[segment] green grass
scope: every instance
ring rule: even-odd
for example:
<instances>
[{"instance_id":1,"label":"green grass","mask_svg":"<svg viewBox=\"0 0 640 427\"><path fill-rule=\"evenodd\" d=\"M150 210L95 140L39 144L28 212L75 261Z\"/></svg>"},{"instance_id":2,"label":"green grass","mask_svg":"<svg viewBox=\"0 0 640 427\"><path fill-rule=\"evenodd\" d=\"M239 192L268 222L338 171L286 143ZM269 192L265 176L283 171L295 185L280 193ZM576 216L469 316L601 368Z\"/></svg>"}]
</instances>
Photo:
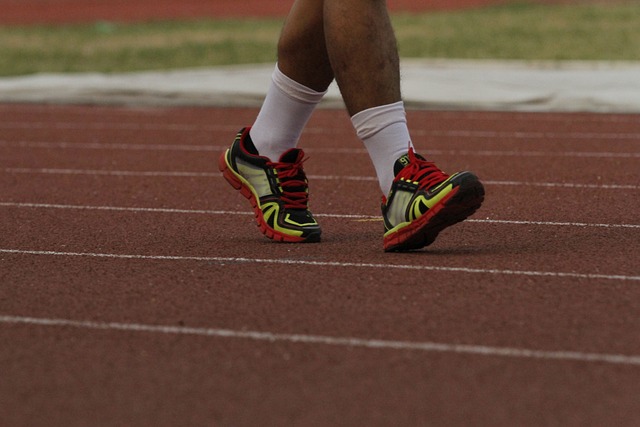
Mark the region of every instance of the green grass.
<instances>
[{"instance_id":1,"label":"green grass","mask_svg":"<svg viewBox=\"0 0 640 427\"><path fill-rule=\"evenodd\" d=\"M401 55L407 57L481 58L536 60L640 60L640 5L637 1L632 3L553 6L533 5L526 3L468 11L461 13L445 13L428 16L398 15L395 20Z\"/></svg>"},{"instance_id":2,"label":"green grass","mask_svg":"<svg viewBox=\"0 0 640 427\"><path fill-rule=\"evenodd\" d=\"M274 62L276 43L282 23L281 19L209 21L183 22L172 21L137 24L98 23L87 25L8 27L0 27L0 75L5 76L44 72L114 72L268 62ZM637 1L623 3L558 6L533 5L524 3L462 11L413 15L401 14L393 16L401 56L425 58L483 58L541 60L640 60L640 8Z\"/></svg>"},{"instance_id":3,"label":"green grass","mask_svg":"<svg viewBox=\"0 0 640 427\"><path fill-rule=\"evenodd\" d=\"M0 75L13 75L40 72L83 72L90 71L111 72L205 66L273 61L275 56L275 44L280 30L281 22L275 20L243 21L156 22L137 24L120 24L100 22L90 25L16 27L0 27Z\"/></svg>"}]
</instances>

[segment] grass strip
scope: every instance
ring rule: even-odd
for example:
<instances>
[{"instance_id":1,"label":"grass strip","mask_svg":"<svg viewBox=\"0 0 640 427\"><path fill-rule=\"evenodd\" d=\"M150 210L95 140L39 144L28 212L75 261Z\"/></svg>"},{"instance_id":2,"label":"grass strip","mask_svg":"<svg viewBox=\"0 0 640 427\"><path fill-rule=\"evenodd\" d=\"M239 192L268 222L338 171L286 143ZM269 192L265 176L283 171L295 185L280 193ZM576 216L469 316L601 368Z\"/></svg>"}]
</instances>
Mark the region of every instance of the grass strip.
<instances>
[{"instance_id":1,"label":"grass strip","mask_svg":"<svg viewBox=\"0 0 640 427\"><path fill-rule=\"evenodd\" d=\"M78 25L52 26L0 26L0 76L7 76L46 72L119 72L170 69L253 63L273 62L282 19L249 19L237 20L164 21L130 24L106 22ZM421 58L552 60L640 60L640 8L636 1L602 4L547 5L521 3L459 11L418 14L395 14L393 18L401 57Z\"/></svg>"}]
</instances>

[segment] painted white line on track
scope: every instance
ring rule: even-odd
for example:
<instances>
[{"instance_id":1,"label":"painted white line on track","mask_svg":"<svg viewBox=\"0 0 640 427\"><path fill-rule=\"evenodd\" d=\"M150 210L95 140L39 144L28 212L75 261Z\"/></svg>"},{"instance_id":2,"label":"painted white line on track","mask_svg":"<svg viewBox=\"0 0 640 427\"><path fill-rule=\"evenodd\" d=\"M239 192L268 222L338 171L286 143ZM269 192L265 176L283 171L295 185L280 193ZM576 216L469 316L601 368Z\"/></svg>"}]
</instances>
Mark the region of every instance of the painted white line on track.
<instances>
[{"instance_id":1,"label":"painted white line on track","mask_svg":"<svg viewBox=\"0 0 640 427\"><path fill-rule=\"evenodd\" d=\"M217 152L226 150L228 146L201 145L187 144L126 143L89 143L57 142L35 141L14 141L0 140L0 146L10 147L29 148L60 149L97 150L119 150L142 151L174 151Z\"/></svg>"},{"instance_id":2,"label":"painted white line on track","mask_svg":"<svg viewBox=\"0 0 640 427\"><path fill-rule=\"evenodd\" d=\"M170 261L200 261L222 263L247 263L270 264L352 268L414 270L478 274L538 277L567 278L593 280L632 281L640 281L640 276L586 273L543 271L511 270L419 265L368 263L297 260L289 259L276 259L233 257L180 256L131 254L93 253L48 251L1 248L0 253L22 255L101 258L145 260Z\"/></svg>"},{"instance_id":3,"label":"painted white line on track","mask_svg":"<svg viewBox=\"0 0 640 427\"><path fill-rule=\"evenodd\" d=\"M4 171L8 173L35 174L50 174L73 175L115 176L141 176L164 177L221 177L222 173L204 172L174 171L135 171L113 170L93 170L71 169L43 168L5 168Z\"/></svg>"},{"instance_id":4,"label":"painted white line on track","mask_svg":"<svg viewBox=\"0 0 640 427\"><path fill-rule=\"evenodd\" d=\"M597 113L553 112L526 112L512 111L508 112L476 111L434 111L426 114L436 114L441 118L456 120L465 119L486 121L507 122L521 121L530 122L558 122L567 123L567 118L571 118L577 123L631 123L640 124L640 120L637 114L629 113ZM62 111L61 116L70 114L86 116L93 116L102 121L106 112L110 115L127 116L133 119L155 119L159 116L174 119L165 112L171 112L177 108L167 107L138 107L102 106L93 105L89 107L79 106L40 104L0 104L0 109L15 113L27 114L30 121L34 112L41 112ZM212 107L208 110L220 110L225 108ZM414 114L415 110L409 109L409 113ZM243 110L256 110L253 108L244 108ZM178 107L177 109L183 110L186 108Z\"/></svg>"},{"instance_id":5,"label":"painted white line on track","mask_svg":"<svg viewBox=\"0 0 640 427\"><path fill-rule=\"evenodd\" d=\"M177 335L197 336L218 338L263 341L268 343L283 342L294 344L321 345L378 350L419 351L433 353L448 353L479 356L545 360L550 361L567 361L589 363L604 363L620 365L640 366L640 356L632 355L581 352L575 351L548 351L520 348L428 342L399 341L350 337L338 337L304 334L288 334L258 331L251 331L211 328L110 322L87 321L55 318L42 318L0 315L0 323L5 324L84 329L95 330Z\"/></svg>"},{"instance_id":6,"label":"painted white line on track","mask_svg":"<svg viewBox=\"0 0 640 427\"><path fill-rule=\"evenodd\" d=\"M244 211L210 210L179 209L173 208L153 208L131 207L105 206L75 205L57 204L35 203L0 202L0 206L4 207L50 209L85 210L112 211L156 213L181 214L216 215L240 215L253 216L254 212ZM544 221L510 220L492 219L468 219L464 221L468 223L498 224L517 225L575 227L584 228L588 227L605 228L617 228L640 229L640 224L613 224L595 223ZM317 217L322 217L348 219L383 220L381 216L349 214L313 213Z\"/></svg>"},{"instance_id":7,"label":"painted white line on track","mask_svg":"<svg viewBox=\"0 0 640 427\"><path fill-rule=\"evenodd\" d=\"M5 173L34 174L88 175L99 176L131 176L154 177L221 177L222 173L216 172L163 171L135 171L113 170L94 170L72 169L42 168L5 168L1 171ZM541 182L504 181L490 180L482 180L483 184L489 185L506 186L523 186L546 187L596 189L607 189L640 190L640 185L598 184L564 183ZM351 176L329 175L307 175L309 179L319 180L346 181L367 181L372 182L377 181L377 178L372 176Z\"/></svg>"},{"instance_id":8,"label":"painted white line on track","mask_svg":"<svg viewBox=\"0 0 640 427\"><path fill-rule=\"evenodd\" d=\"M609 114L601 113L595 113L551 112L519 112L515 111L505 112L496 112L486 111L482 112L448 111L437 111L438 117L449 120L453 120L460 121L461 119L478 120L486 122L517 122L521 121L528 122L559 122L566 124L568 119L578 123L625 123L640 124L640 120L637 114L629 113L613 113Z\"/></svg>"},{"instance_id":9,"label":"painted white line on track","mask_svg":"<svg viewBox=\"0 0 640 427\"><path fill-rule=\"evenodd\" d=\"M498 224L523 225L555 226L566 227L575 227L584 228L588 227L609 228L621 228L640 229L640 224L614 224L592 223L570 222L539 221L510 220L476 219L470 218L472 219L466 219L465 222L477 223Z\"/></svg>"},{"instance_id":10,"label":"painted white line on track","mask_svg":"<svg viewBox=\"0 0 640 427\"><path fill-rule=\"evenodd\" d=\"M222 125L207 123L198 124L170 123L155 120L151 122L98 122L88 121L78 122L20 121L0 122L0 129L49 129L72 130L117 130L156 131L160 130L179 131L208 131L221 131L238 132L240 126ZM460 138L500 138L533 139L605 139L609 140L636 139L640 138L640 133L634 132L572 132L542 131L498 131L474 129L449 129L445 130L413 128L410 132L414 135L425 136L442 136ZM353 130L346 122L344 127L319 127L311 125L304 129L306 133L321 134L329 134L343 133L353 135Z\"/></svg>"},{"instance_id":11,"label":"painted white line on track","mask_svg":"<svg viewBox=\"0 0 640 427\"><path fill-rule=\"evenodd\" d=\"M633 190L640 190L640 185L631 185L609 184L593 184L571 183L536 182L506 181L482 180L482 183L488 185L511 186L530 186L534 187L561 188L590 189L610 189Z\"/></svg>"},{"instance_id":12,"label":"painted white line on track","mask_svg":"<svg viewBox=\"0 0 640 427\"><path fill-rule=\"evenodd\" d=\"M198 124L170 123L163 123L154 119L153 123L125 122L63 122L59 121L53 122L39 122L35 121L17 122L0 122L0 129L25 129L29 130L40 129L85 131L90 130L143 131L168 131L191 132L218 132L222 131L227 132L236 133L240 128L236 126L226 125Z\"/></svg>"},{"instance_id":13,"label":"painted white line on track","mask_svg":"<svg viewBox=\"0 0 640 427\"><path fill-rule=\"evenodd\" d=\"M254 212L244 211L208 210L183 209L167 208L151 208L129 207L103 206L70 205L58 204L26 203L0 202L0 206L5 207L30 208L82 210L116 211L131 212L159 213L180 214L215 215L240 215L253 216ZM381 216L376 216L322 213L314 213L314 216L347 219L381 219Z\"/></svg>"},{"instance_id":14,"label":"painted white line on track","mask_svg":"<svg viewBox=\"0 0 640 427\"><path fill-rule=\"evenodd\" d=\"M519 131L495 131L473 130L448 130L444 131L426 130L412 130L411 133L416 136L425 136L455 138L478 138L483 139L487 138L494 139L545 139L552 140L565 139L588 140L605 140L609 141L630 140L640 140L640 133L613 133L609 132L605 133L591 132L541 132Z\"/></svg>"},{"instance_id":15,"label":"painted white line on track","mask_svg":"<svg viewBox=\"0 0 640 427\"><path fill-rule=\"evenodd\" d=\"M516 150L512 151L490 150L439 150L427 150L427 153L437 155L468 156L508 157L557 157L580 158L635 158L640 157L640 153L633 152L579 152L573 151L565 152L543 151L520 151Z\"/></svg>"},{"instance_id":16,"label":"painted white line on track","mask_svg":"<svg viewBox=\"0 0 640 427\"><path fill-rule=\"evenodd\" d=\"M182 144L128 143L84 143L60 142L32 141L12 141L0 140L0 146L26 148L89 150L151 151L174 151L197 152L223 152L229 146ZM575 151L561 152L547 151L491 150L444 150L427 148L422 150L430 155L501 157L549 157L588 158L640 158L640 153L634 152L581 152ZM314 147L303 149L308 154L352 154L363 155L368 153L364 148L346 148Z\"/></svg>"},{"instance_id":17,"label":"painted white line on track","mask_svg":"<svg viewBox=\"0 0 640 427\"><path fill-rule=\"evenodd\" d=\"M0 122L0 129L40 129L73 130L84 131L89 130L154 131L205 132L227 132L234 133L239 130L239 126L203 124L159 123L87 122L17 122ZM624 140L640 140L640 133L634 132L626 133L604 132L556 132L520 131L458 130L454 129L444 130L412 129L410 133L414 136L425 136L455 138L528 139L548 139L552 140L565 139L590 140L605 140L609 141ZM347 126L338 128L309 126L305 129L305 133L314 134L353 134L352 129Z\"/></svg>"},{"instance_id":18,"label":"painted white line on track","mask_svg":"<svg viewBox=\"0 0 640 427\"><path fill-rule=\"evenodd\" d=\"M507 186L521 186L542 187L551 188L555 187L560 188L584 189L631 190L640 190L640 185L601 184L564 183L544 182L503 181L495 180L487 180L481 179L482 183L486 185ZM378 178L366 176L350 176L328 175L308 175L308 179L321 180L333 180L356 181L377 181Z\"/></svg>"}]
</instances>

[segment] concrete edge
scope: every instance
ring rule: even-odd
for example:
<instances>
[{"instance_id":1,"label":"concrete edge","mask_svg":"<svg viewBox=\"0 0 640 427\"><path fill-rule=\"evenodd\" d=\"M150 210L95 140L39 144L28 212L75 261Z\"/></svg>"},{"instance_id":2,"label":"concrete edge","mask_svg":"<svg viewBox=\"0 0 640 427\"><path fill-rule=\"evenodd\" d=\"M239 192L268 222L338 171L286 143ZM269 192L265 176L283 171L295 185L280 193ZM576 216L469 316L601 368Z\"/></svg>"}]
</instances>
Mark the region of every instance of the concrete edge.
<instances>
[{"instance_id":1,"label":"concrete edge","mask_svg":"<svg viewBox=\"0 0 640 427\"><path fill-rule=\"evenodd\" d=\"M405 102L409 109L432 109L522 111L564 111L634 113L640 112L640 62L608 61L520 61L486 60L402 59L402 83ZM43 103L172 106L257 107L262 103L274 64L256 64L192 69L110 74L91 73L73 74L40 74L4 78L0 78L0 102L15 103ZM343 108L339 88L334 84L321 104L322 108Z\"/></svg>"}]
</instances>

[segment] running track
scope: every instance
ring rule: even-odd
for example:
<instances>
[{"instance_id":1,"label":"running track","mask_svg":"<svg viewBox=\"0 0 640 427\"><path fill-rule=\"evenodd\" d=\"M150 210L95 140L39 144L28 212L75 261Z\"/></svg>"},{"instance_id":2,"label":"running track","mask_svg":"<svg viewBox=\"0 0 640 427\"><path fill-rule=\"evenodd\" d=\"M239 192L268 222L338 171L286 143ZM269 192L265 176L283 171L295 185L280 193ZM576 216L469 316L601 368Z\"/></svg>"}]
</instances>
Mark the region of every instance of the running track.
<instances>
[{"instance_id":1,"label":"running track","mask_svg":"<svg viewBox=\"0 0 640 427\"><path fill-rule=\"evenodd\" d=\"M383 254L377 189L372 170L342 111L319 110L301 141L310 158L306 167L311 179L312 206L324 228L324 243L298 246L272 244L259 234L244 199L230 189L216 170L216 159L237 129L253 120L256 110L136 108L39 105L0 105L0 426L142 426L345 425L636 426L640 417L640 247L640 115L410 112L415 144L447 170L472 168L486 181L487 202L472 220L446 231L429 250L410 254ZM74 22L98 19L132 19L256 13L281 15L288 5L285 1L154 2L154 8L143 2L2 0L2 23ZM398 0L389 5L412 10L445 3ZM448 0L446 7L480 5L490 0Z\"/></svg>"},{"instance_id":2,"label":"running track","mask_svg":"<svg viewBox=\"0 0 640 427\"><path fill-rule=\"evenodd\" d=\"M266 16L279 17L285 16L292 4L292 0L216 0L209 1L195 0L137 0L133 1L121 0L0 0L0 23L13 25L92 22L100 20L121 21L135 21L155 19L198 19L204 17L262 17ZM388 0L390 11L403 11L448 10L499 4L509 0ZM541 3L554 3L578 1L581 0L535 0Z\"/></svg>"},{"instance_id":3,"label":"running track","mask_svg":"<svg viewBox=\"0 0 640 427\"><path fill-rule=\"evenodd\" d=\"M323 244L276 245L260 235L244 198L232 190L217 171L216 159L239 127L251 122L257 110L204 108L188 109L44 105L0 105L0 412L4 426L224 425L533 425L637 425L640 414L640 272L638 254L640 238L639 115L460 112L409 112L415 145L447 170L474 169L486 181L487 202L472 220L448 229L429 250L408 254L383 254L378 190L369 162L343 111L317 110L301 142L308 155L312 207L324 227Z\"/></svg>"}]
</instances>

